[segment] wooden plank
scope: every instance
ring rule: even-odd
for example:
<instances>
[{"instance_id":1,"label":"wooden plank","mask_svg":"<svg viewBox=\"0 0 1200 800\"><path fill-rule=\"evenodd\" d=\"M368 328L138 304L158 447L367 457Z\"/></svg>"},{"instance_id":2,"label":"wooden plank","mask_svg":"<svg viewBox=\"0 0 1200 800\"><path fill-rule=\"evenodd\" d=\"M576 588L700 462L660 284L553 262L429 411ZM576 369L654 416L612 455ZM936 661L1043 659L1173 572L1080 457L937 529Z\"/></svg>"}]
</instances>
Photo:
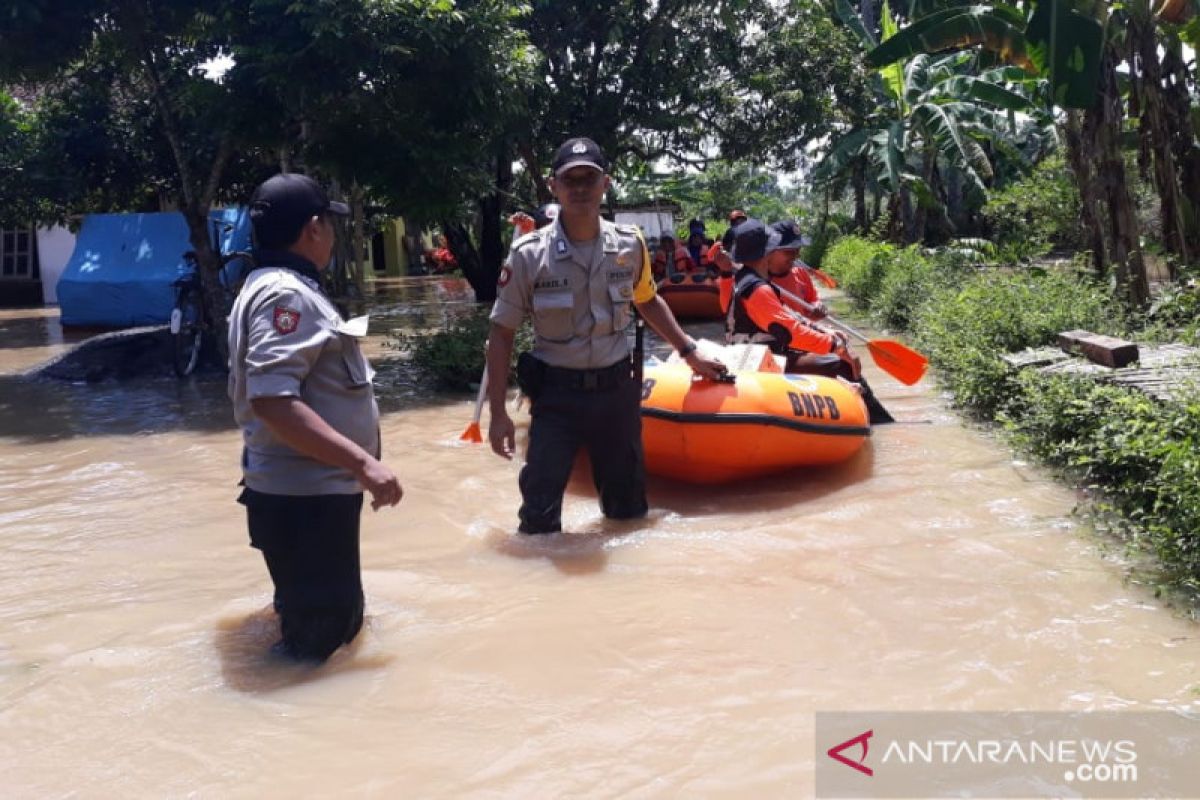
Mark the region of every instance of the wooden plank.
<instances>
[{"instance_id":1,"label":"wooden plank","mask_svg":"<svg viewBox=\"0 0 1200 800\"><path fill-rule=\"evenodd\" d=\"M1060 332L1057 337L1057 342L1060 349L1065 353L1072 354L1076 352L1077 346L1082 339L1097 335L1092 332L1081 329L1075 329L1067 331Z\"/></svg>"},{"instance_id":2,"label":"wooden plank","mask_svg":"<svg viewBox=\"0 0 1200 800\"><path fill-rule=\"evenodd\" d=\"M1081 353L1092 362L1111 368L1121 368L1138 361L1139 357L1138 347L1135 343L1109 336L1095 335L1084 337L1077 342L1076 346Z\"/></svg>"}]
</instances>

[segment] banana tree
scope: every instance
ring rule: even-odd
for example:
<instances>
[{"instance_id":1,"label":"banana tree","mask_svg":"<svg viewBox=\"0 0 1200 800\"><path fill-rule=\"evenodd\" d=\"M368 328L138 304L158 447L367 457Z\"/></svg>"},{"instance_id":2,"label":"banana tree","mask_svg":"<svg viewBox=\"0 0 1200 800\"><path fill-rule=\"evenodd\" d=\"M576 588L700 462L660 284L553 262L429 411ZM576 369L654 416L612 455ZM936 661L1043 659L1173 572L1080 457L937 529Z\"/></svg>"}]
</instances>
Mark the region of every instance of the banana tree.
<instances>
[{"instance_id":1,"label":"banana tree","mask_svg":"<svg viewBox=\"0 0 1200 800\"><path fill-rule=\"evenodd\" d=\"M917 53L902 63L892 63L878 70L877 92L881 98L879 113L839 138L813 174L817 183L830 183L865 161L877 185L888 194L894 237L909 242L922 240L930 213L945 215L944 192L938 177L953 169L965 182L968 191L982 197L993 174L993 164L981 142L1005 141L1004 112L1029 109L1032 101L1019 86L1025 75L1017 68L996 68L973 75L972 56L964 54L936 57ZM866 46L875 47L873 37L844 0L839 0L839 12ZM881 15L884 46L896 35L897 28L886 2Z\"/></svg>"},{"instance_id":2,"label":"banana tree","mask_svg":"<svg viewBox=\"0 0 1200 800\"><path fill-rule=\"evenodd\" d=\"M926 13L921 2L911 23L868 54L868 62L882 69L893 68L896 62L917 53L940 53L971 48L1046 78L1050 86L1048 104L1068 110L1068 156L1079 183L1086 221L1090 228L1092 241L1106 243L1092 252L1098 274L1105 275L1110 262L1115 268L1116 280L1130 306L1145 307L1149 294L1138 230L1119 145L1124 120L1116 68L1121 59L1115 48L1106 4L1084 0L1023 0L1021 7L1004 4L973 5L952 1Z\"/></svg>"}]
</instances>

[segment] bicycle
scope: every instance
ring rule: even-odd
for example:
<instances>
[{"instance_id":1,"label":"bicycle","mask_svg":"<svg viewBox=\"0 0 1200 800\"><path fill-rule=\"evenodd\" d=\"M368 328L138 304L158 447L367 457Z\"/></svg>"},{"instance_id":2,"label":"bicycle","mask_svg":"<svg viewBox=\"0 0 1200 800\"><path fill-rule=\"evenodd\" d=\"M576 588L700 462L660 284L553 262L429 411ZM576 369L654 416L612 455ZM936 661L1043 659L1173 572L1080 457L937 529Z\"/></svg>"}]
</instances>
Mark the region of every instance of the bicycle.
<instances>
[{"instance_id":1,"label":"bicycle","mask_svg":"<svg viewBox=\"0 0 1200 800\"><path fill-rule=\"evenodd\" d=\"M170 332L172 339L172 368L179 378L190 376L200 364L206 341L210 342L221 365L228 366L228 345L224 335L224 326L218 325L218 317L211 313L194 251L187 251L183 258L192 267L188 273L174 282L176 297L170 317ZM234 251L223 255L220 276L225 299L220 318L227 319L232 302L246 275L254 264L254 255L244 251ZM237 265L238 269L230 269L231 265Z\"/></svg>"}]
</instances>

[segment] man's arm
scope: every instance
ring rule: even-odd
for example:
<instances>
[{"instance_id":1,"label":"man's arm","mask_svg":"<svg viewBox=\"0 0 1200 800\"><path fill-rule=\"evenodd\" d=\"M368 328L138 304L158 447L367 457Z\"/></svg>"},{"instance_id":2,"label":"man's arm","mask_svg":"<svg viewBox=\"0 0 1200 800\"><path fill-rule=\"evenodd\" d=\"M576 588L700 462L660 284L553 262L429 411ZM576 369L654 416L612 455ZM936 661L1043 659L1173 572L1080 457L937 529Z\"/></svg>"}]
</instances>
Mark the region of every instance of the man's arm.
<instances>
[{"instance_id":1,"label":"man's arm","mask_svg":"<svg viewBox=\"0 0 1200 800\"><path fill-rule=\"evenodd\" d=\"M510 460L515 452L515 429L506 407L509 371L515 336L515 330L492 321L490 326L486 354L490 419L489 426L489 440L494 452Z\"/></svg>"},{"instance_id":2,"label":"man's arm","mask_svg":"<svg viewBox=\"0 0 1200 800\"><path fill-rule=\"evenodd\" d=\"M804 322L800 321L786 311L778 297L768 286L760 285L743 301L747 314L759 329L779 338L787 337L786 346L794 349L823 354L834 353L839 342L836 338Z\"/></svg>"},{"instance_id":3,"label":"man's arm","mask_svg":"<svg viewBox=\"0 0 1200 800\"><path fill-rule=\"evenodd\" d=\"M254 398L250 402L253 411L281 441L296 451L317 461L349 471L372 496L372 509L377 509L385 505L396 505L403 497L403 490L396 476L384 465L353 442L335 430L309 406L295 396Z\"/></svg>"},{"instance_id":4,"label":"man's arm","mask_svg":"<svg viewBox=\"0 0 1200 800\"><path fill-rule=\"evenodd\" d=\"M666 341L677 351L691 350L685 356L686 363L698 374L713 381L726 372L724 364L719 361L702 356L695 348L695 343L682 329L667 305L660 296L656 295L645 303L635 303L637 310L658 335Z\"/></svg>"}]
</instances>

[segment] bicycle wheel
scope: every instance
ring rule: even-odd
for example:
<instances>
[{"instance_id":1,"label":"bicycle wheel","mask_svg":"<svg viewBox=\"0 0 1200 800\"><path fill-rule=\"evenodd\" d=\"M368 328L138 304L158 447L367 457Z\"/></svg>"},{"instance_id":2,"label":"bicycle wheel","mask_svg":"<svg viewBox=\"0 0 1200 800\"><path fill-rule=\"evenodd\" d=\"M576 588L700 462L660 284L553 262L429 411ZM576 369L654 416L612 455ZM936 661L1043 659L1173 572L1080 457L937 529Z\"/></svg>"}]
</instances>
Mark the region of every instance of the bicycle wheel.
<instances>
[{"instance_id":1,"label":"bicycle wheel","mask_svg":"<svg viewBox=\"0 0 1200 800\"><path fill-rule=\"evenodd\" d=\"M172 336L172 365L177 377L185 377L192 374L199 363L203 339L201 323L201 313L198 290L183 288L171 316L170 325Z\"/></svg>"}]
</instances>

